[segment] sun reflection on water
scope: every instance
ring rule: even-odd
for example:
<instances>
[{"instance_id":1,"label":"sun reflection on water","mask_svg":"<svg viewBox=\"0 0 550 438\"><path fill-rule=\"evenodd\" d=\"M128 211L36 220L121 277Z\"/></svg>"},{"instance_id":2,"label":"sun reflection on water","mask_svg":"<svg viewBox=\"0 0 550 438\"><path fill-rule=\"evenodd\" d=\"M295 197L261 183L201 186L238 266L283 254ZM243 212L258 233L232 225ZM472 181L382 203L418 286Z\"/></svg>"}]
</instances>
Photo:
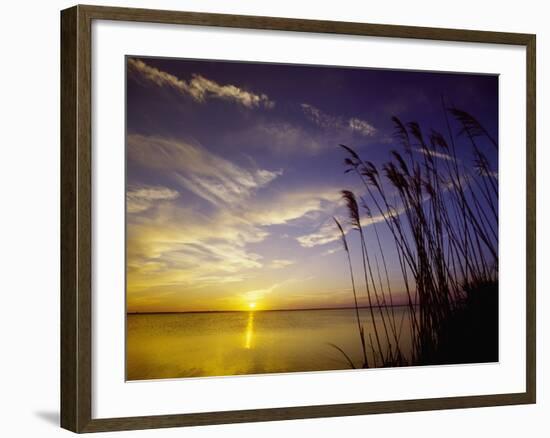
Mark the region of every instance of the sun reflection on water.
<instances>
[{"instance_id":1,"label":"sun reflection on water","mask_svg":"<svg viewBox=\"0 0 550 438\"><path fill-rule=\"evenodd\" d=\"M245 335L245 343L244 347L247 349L251 349L252 347L252 342L254 330L254 312L249 312L249 313L246 330Z\"/></svg>"}]
</instances>

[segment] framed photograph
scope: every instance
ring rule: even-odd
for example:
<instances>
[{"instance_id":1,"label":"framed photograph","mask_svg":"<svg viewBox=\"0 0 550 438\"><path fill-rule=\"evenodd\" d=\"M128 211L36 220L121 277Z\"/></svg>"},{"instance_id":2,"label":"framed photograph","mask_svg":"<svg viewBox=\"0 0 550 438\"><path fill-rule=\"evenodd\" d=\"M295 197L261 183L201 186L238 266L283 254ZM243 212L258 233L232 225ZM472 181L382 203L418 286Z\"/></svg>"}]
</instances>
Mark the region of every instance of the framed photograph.
<instances>
[{"instance_id":1,"label":"framed photograph","mask_svg":"<svg viewBox=\"0 0 550 438\"><path fill-rule=\"evenodd\" d=\"M525 34L86 6L76 6L61 12L61 265L61 426L75 433L535 403L535 35Z\"/></svg>"}]
</instances>

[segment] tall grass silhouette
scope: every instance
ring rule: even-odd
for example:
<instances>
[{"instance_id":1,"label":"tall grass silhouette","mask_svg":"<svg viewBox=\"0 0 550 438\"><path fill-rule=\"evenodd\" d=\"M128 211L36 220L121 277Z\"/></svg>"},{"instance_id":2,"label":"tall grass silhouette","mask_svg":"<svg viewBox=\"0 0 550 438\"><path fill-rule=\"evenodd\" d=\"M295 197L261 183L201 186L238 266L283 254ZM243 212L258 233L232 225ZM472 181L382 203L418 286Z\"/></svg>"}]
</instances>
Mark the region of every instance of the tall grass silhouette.
<instances>
[{"instance_id":1,"label":"tall grass silhouette","mask_svg":"<svg viewBox=\"0 0 550 438\"><path fill-rule=\"evenodd\" d=\"M372 329L367 338L359 311L357 281L352 266L352 252L342 224L336 219L349 266L359 335L363 355L361 367L371 367L484 362L498 361L498 178L485 151L489 148L498 148L498 143L472 115L458 108L447 108L443 105L447 135L433 130L426 135L416 121L405 123L396 117L392 118L395 129L394 136L402 150L390 150L388 161L380 167L360 157L354 149L346 145L340 145L345 152L345 172L356 175L364 190L359 196L348 190L341 191L349 214L347 220L352 232L358 233L360 248L361 284L365 289ZM394 243L409 315L408 320L396 316L386 253L389 249L381 244L379 226L387 228ZM405 350L401 339L404 330L409 330L412 347ZM353 368L357 367L342 349L336 346ZM367 245L367 234L371 235L376 245ZM469 163L463 158L468 155L472 157Z\"/></svg>"}]
</instances>

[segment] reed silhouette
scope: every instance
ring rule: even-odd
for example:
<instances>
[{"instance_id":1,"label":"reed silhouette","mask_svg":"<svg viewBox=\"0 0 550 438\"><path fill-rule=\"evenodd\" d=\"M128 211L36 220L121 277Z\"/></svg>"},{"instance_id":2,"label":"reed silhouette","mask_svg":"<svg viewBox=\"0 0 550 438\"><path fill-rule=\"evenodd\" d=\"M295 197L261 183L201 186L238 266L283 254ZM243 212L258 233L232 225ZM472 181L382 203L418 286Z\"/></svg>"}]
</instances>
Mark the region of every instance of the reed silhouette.
<instances>
[{"instance_id":1,"label":"reed silhouette","mask_svg":"<svg viewBox=\"0 0 550 438\"><path fill-rule=\"evenodd\" d=\"M439 364L492 362L498 360L498 175L491 168L490 161L484 151L488 148L498 148L498 143L474 116L458 108L448 108L442 100L447 135L433 130L426 135L416 121L405 123L396 117L392 118L395 129L394 136L402 150L391 150L388 161L378 168L373 162L363 159L351 146L340 145L345 152L345 172L353 174L361 181L364 191L358 196L347 189L341 192L347 207L349 227L358 234L360 249L361 282L365 290L373 329L367 340L359 314L357 277L352 268L352 252L342 224L335 218L347 259L355 304L359 337L363 354L362 363L356 365L341 347L335 346L352 368ZM394 243L410 316L408 321L396 318L387 258L378 229L386 226ZM413 351L403 351L401 336L404 330L410 330ZM367 233L371 233L377 243L374 247L367 244ZM470 163L463 159L471 152L473 159ZM458 148L468 148L468 154L463 150L458 154Z\"/></svg>"}]
</instances>

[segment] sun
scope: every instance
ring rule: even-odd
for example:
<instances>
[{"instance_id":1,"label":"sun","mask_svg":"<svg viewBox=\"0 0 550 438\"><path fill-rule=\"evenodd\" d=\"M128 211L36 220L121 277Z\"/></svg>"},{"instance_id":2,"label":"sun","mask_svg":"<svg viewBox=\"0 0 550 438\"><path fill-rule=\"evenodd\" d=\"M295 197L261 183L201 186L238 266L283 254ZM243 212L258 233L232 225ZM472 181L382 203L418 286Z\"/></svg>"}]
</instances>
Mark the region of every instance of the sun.
<instances>
[{"instance_id":1,"label":"sun","mask_svg":"<svg viewBox=\"0 0 550 438\"><path fill-rule=\"evenodd\" d=\"M254 302L250 302L248 305L248 306L250 310L254 310L256 307L256 303Z\"/></svg>"}]
</instances>

